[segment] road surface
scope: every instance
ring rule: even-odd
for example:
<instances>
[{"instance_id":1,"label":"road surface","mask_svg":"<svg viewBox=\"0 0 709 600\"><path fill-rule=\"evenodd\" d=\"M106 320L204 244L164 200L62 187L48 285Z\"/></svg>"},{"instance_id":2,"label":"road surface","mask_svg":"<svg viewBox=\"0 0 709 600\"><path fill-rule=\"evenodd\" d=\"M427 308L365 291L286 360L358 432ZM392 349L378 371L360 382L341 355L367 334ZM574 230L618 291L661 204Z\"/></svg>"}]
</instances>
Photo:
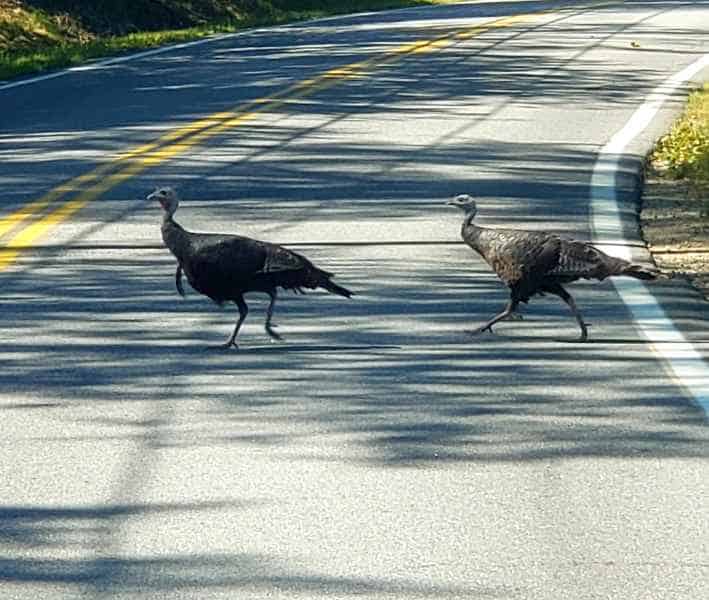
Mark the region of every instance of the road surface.
<instances>
[{"instance_id":1,"label":"road surface","mask_svg":"<svg viewBox=\"0 0 709 600\"><path fill-rule=\"evenodd\" d=\"M471 338L463 332L498 312L507 299L503 286L459 239L460 215L444 203L458 192L475 195L483 224L545 229L604 242L647 260L632 219L638 160L679 111L688 85L708 77L703 69L670 94L648 126L627 142L616 181L624 233L615 239L592 225L593 174L601 151L659 85L709 53L709 2L624 2L620 3L512 2L471 3L346 17L227 36L0 87L0 408L2 415L0 482L0 596L13 599L340 598L696 599L709 597L707 421L691 381L678 379L611 282L576 284L571 288L591 327L589 344L578 344L576 324L558 298L536 299L525 310L525 321L501 323L495 334ZM266 301L254 296L237 352L216 351L237 319L234 306L220 310L191 290L183 301L174 290L174 260L160 243L160 210L143 199L156 185L173 185L184 199L176 218L192 230L238 232L287 245L307 255L357 294L352 300L319 293L283 296L274 317L286 342L271 344L261 327ZM649 285L650 292L699 356L709 355L707 304L680 279Z\"/></svg>"}]
</instances>

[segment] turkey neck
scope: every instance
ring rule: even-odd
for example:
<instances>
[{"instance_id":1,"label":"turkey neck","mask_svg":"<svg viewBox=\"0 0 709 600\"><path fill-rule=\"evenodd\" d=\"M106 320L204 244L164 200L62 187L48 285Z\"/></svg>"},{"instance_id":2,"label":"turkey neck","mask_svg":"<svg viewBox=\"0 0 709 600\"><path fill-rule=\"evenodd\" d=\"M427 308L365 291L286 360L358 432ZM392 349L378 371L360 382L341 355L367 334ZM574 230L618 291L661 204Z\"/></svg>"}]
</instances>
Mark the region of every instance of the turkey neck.
<instances>
[{"instance_id":1,"label":"turkey neck","mask_svg":"<svg viewBox=\"0 0 709 600\"><path fill-rule=\"evenodd\" d=\"M178 259L181 263L185 259L189 251L190 243L189 234L177 223L176 223L171 215L165 212L163 216L163 220L161 230L164 243Z\"/></svg>"},{"instance_id":2,"label":"turkey neck","mask_svg":"<svg viewBox=\"0 0 709 600\"><path fill-rule=\"evenodd\" d=\"M481 250L480 237L484 230L472 222L476 214L470 213L465 215L461 230L461 235L465 242L477 250Z\"/></svg>"}]
</instances>

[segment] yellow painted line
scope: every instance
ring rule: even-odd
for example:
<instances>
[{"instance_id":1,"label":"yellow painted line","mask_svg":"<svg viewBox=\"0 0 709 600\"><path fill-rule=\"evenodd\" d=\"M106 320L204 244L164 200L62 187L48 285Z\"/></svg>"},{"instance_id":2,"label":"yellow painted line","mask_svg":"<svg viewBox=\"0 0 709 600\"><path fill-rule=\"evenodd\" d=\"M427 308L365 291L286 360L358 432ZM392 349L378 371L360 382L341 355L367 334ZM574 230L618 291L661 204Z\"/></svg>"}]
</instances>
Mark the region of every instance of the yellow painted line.
<instances>
[{"instance_id":1,"label":"yellow painted line","mask_svg":"<svg viewBox=\"0 0 709 600\"><path fill-rule=\"evenodd\" d=\"M74 192L83 184L96 178L107 172L112 165L105 164L90 172L74 178L58 186L46 194L28 204L24 205L15 211L4 217L0 218L0 237L12 229L18 226L26 220L36 215L57 199L66 194Z\"/></svg>"},{"instance_id":2,"label":"yellow painted line","mask_svg":"<svg viewBox=\"0 0 709 600\"><path fill-rule=\"evenodd\" d=\"M0 248L0 271L4 270L14 262L20 253L33 244L37 239L45 234L52 228L64 221L83 207L106 191L135 175L150 165L135 163L122 171L110 175L100 182L92 186L72 199L64 203L56 209L41 219L31 224L18 233L6 244Z\"/></svg>"},{"instance_id":3,"label":"yellow painted line","mask_svg":"<svg viewBox=\"0 0 709 600\"><path fill-rule=\"evenodd\" d=\"M195 121L183 126L170 131L153 141L130 150L118 156L113 162L120 162L131 159L144 154L160 146L174 141L187 136L193 135L197 132L211 127L220 122L233 116L233 111L224 111L215 113L205 118Z\"/></svg>"},{"instance_id":4,"label":"yellow painted line","mask_svg":"<svg viewBox=\"0 0 709 600\"><path fill-rule=\"evenodd\" d=\"M279 100L280 97L292 92L288 99L295 98L298 91L300 96L310 86L313 92L323 89L325 81L329 79L342 79L360 74L357 62L347 67L331 70L314 79L301 82L272 97L267 97L250 102L247 106L253 105L254 109L249 113L241 113L234 111L217 112L207 117L170 131L153 141L139 146L119 155L118 157L60 185L38 199L24 205L10 214L0 218L0 237L29 219L37 215L53 202L65 195L78 191L81 186L99 178L121 163L146 156L149 165L159 164L168 158L180 153L206 138L239 124L260 112L285 104L286 98ZM160 147L178 141L166 150ZM182 138L192 139L192 142L178 142ZM4 262L0 261L0 272Z\"/></svg>"},{"instance_id":5,"label":"yellow painted line","mask_svg":"<svg viewBox=\"0 0 709 600\"><path fill-rule=\"evenodd\" d=\"M5 216L0 218L0 237L42 211L53 202L65 195L76 192L84 185L101 177L121 163L141 156L167 143L192 135L213 126L223 120L233 118L234 112L221 112L170 131L152 142L137 147L119 155L117 158L102 164L90 171L61 184L46 194Z\"/></svg>"},{"instance_id":6,"label":"yellow painted line","mask_svg":"<svg viewBox=\"0 0 709 600\"><path fill-rule=\"evenodd\" d=\"M345 80L366 76L374 68L397 61L408 55L437 51L460 40L467 39L496 28L506 27L537 17L539 13L502 18L462 31L452 32L437 38L402 45L373 58L329 70L317 76L297 83L274 95L251 101L232 110L219 112L170 131L153 141L130 150L84 174L69 181L0 220L0 236L35 216L61 197L78 191L80 187L104 177L100 180L20 231L0 248L0 272L9 267L21 253L49 231L105 192L150 167L158 165L188 150L209 138L252 119L260 113L285 105L288 101L304 97L334 86ZM106 174L127 161L126 167L113 173Z\"/></svg>"},{"instance_id":7,"label":"yellow painted line","mask_svg":"<svg viewBox=\"0 0 709 600\"><path fill-rule=\"evenodd\" d=\"M5 233L14 228L29 218L42 210L56 198L62 194L56 191L52 191L40 198L25 205L19 209L0 219L0 236L4 235Z\"/></svg>"},{"instance_id":8,"label":"yellow painted line","mask_svg":"<svg viewBox=\"0 0 709 600\"><path fill-rule=\"evenodd\" d=\"M80 193L74 198L66 202L39 220L29 225L9 240L4 246L0 247L0 272L8 268L17 258L19 254L31 246L51 229L66 220L79 210L108 190L131 178L148 168L161 163L187 150L221 131L232 128L256 116L256 113L247 113L223 122L216 129L204 130L181 142L166 147L158 148L146 156L138 157L124 169L109 175L103 180Z\"/></svg>"},{"instance_id":9,"label":"yellow painted line","mask_svg":"<svg viewBox=\"0 0 709 600\"><path fill-rule=\"evenodd\" d=\"M506 27L529 22L545 13L540 12L533 14L518 15L502 18L503 23L496 27ZM491 29L492 27L482 25L468 30L462 31L456 34L455 35L456 40L465 40L479 35Z\"/></svg>"}]
</instances>

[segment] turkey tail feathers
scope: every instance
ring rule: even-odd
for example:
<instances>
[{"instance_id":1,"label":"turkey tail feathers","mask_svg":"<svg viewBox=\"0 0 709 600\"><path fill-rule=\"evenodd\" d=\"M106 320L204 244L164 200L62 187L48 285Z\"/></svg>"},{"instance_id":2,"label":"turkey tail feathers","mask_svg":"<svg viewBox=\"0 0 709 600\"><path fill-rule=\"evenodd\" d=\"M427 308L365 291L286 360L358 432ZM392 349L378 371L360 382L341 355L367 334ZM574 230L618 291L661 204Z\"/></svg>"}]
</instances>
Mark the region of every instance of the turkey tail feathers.
<instances>
[{"instance_id":1,"label":"turkey tail feathers","mask_svg":"<svg viewBox=\"0 0 709 600\"><path fill-rule=\"evenodd\" d=\"M633 277L642 280L653 280L657 279L660 273L657 269L647 268L637 264L630 264L621 270L619 274Z\"/></svg>"},{"instance_id":2,"label":"turkey tail feathers","mask_svg":"<svg viewBox=\"0 0 709 600\"><path fill-rule=\"evenodd\" d=\"M330 292L347 298L351 298L353 294L350 290L338 285L333 282L328 278L323 278L319 284L319 286Z\"/></svg>"}]
</instances>

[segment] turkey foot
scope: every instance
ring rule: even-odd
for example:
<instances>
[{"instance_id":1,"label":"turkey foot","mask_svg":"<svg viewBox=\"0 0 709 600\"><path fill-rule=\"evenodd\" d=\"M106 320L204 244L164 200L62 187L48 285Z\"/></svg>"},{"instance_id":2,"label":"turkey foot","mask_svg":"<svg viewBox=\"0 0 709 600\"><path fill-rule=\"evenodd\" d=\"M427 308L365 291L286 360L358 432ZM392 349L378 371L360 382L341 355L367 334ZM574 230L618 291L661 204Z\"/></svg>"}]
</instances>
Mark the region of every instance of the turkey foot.
<instances>
[{"instance_id":1,"label":"turkey foot","mask_svg":"<svg viewBox=\"0 0 709 600\"><path fill-rule=\"evenodd\" d=\"M277 341L283 341L284 338L273 329L274 328L278 326L274 324L268 324L265 326L265 330L272 340Z\"/></svg>"}]
</instances>

